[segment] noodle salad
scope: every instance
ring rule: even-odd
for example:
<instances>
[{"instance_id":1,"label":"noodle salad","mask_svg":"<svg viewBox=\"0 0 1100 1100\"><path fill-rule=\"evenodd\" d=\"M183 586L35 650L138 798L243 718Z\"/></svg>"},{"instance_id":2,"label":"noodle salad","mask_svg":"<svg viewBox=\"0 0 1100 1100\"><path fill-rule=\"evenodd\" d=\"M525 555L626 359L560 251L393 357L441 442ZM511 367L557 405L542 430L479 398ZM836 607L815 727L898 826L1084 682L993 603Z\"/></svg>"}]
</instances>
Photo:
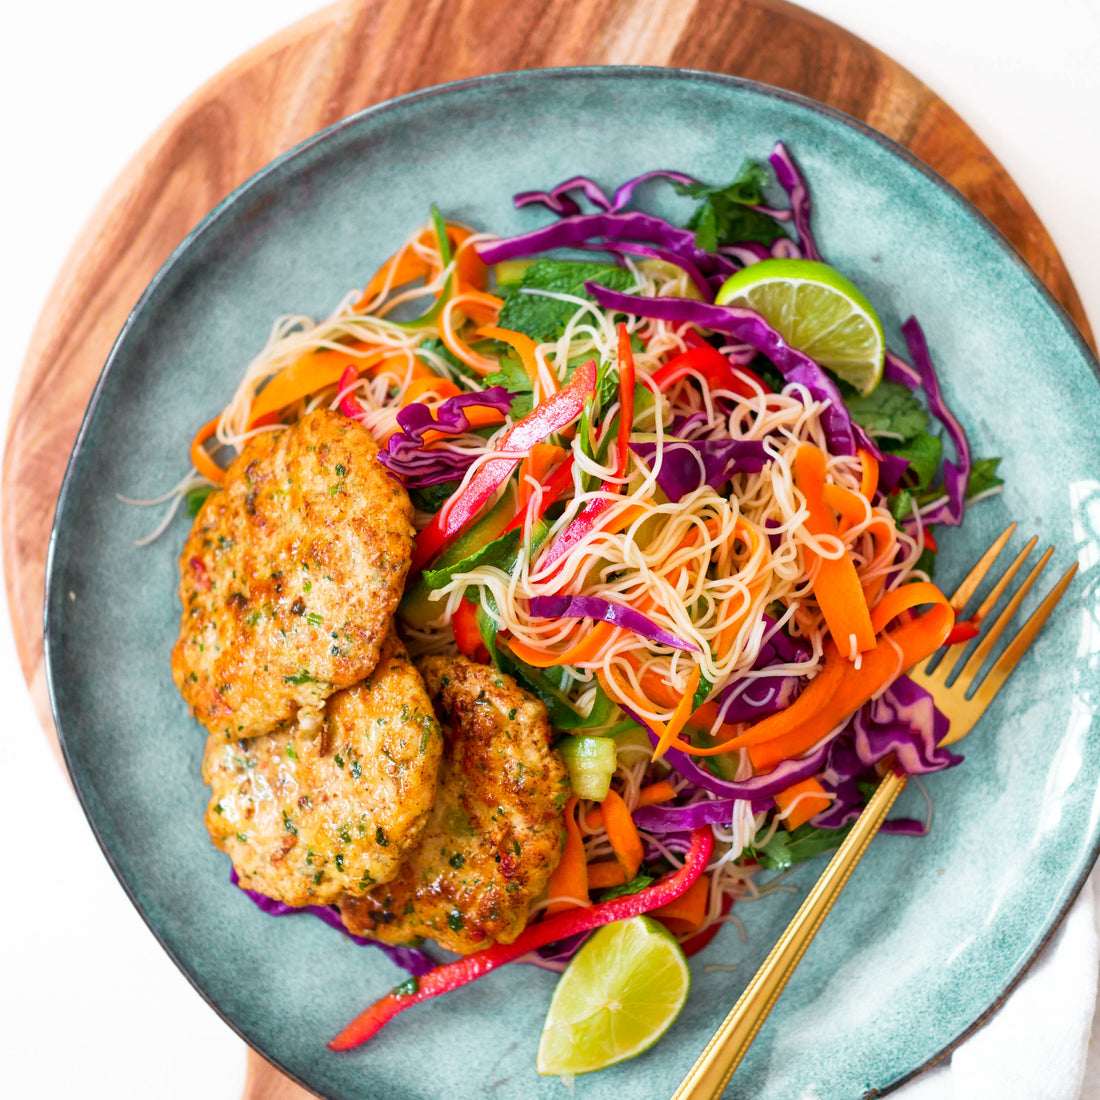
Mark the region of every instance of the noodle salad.
<instances>
[{"instance_id":1,"label":"noodle salad","mask_svg":"<svg viewBox=\"0 0 1100 1100\"><path fill-rule=\"evenodd\" d=\"M807 279L851 287L823 263L812 233L809 189L781 143L766 163L746 162L731 185L713 187L675 171L648 172L608 193L586 176L514 200L546 211L545 226L506 240L433 216L325 320L281 317L222 413L196 433L190 452L194 469L172 496L194 514L223 477L222 456L323 406L365 425L380 448L379 459L412 496L418 535L397 623L412 655L459 653L505 672L544 704L572 782L562 859L520 937L442 967L415 949L394 954L415 976L367 1012L332 1044L339 1049L364 1041L397 1012L516 957L561 971L591 928L645 911L663 922L690 956L708 943L738 900L774 889L758 872L782 870L839 844L884 768L922 775L962 759L939 747L947 721L905 671L946 643L972 636L932 580L936 551L933 526L960 524L967 502L997 489L996 460L974 460L959 422L946 407L919 325L905 322L906 357L882 349L873 378L859 385L761 312L728 302L722 286L755 265L806 264ZM646 212L637 196L669 186L698 202L686 227ZM927 823L895 820L886 829L921 834Z\"/></svg>"}]
</instances>

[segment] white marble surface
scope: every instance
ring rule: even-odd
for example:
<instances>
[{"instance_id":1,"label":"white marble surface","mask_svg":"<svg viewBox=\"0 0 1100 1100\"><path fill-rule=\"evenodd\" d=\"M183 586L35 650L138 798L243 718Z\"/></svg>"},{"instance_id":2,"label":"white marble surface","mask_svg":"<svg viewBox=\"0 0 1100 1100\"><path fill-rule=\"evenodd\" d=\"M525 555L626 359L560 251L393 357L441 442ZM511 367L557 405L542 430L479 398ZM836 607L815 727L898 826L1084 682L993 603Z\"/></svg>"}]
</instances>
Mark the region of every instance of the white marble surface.
<instances>
[{"instance_id":1,"label":"white marble surface","mask_svg":"<svg viewBox=\"0 0 1100 1100\"><path fill-rule=\"evenodd\" d=\"M172 966L133 910L103 859L37 724L19 673L5 608L0 608L0 684L5 702L0 741L10 859L0 929L0 1092L15 1097L138 1097L237 1100L244 1078L244 1048ZM254 43L320 6L310 0L190 0L188 6L105 0L96 5L57 0L7 11L0 95L5 117L0 206L3 211L0 275L7 350L0 360L0 416L5 424L14 386L35 319L67 252L100 196L153 129L192 91ZM1100 227L1093 194L1100 175L1100 5L1094 0L1048 0L1042 6L1007 0L994 10L987 0L811 0L803 5L852 30L908 67L958 110L1008 168L1043 219L1068 264L1094 325L1100 326ZM1082 1092L1073 1074L1054 1079L1033 1052L1085 1045L1059 1016L1095 984L1096 940L1091 889L1033 980L1039 992L1014 995L993 1024L1001 1030L1001 1079L967 1076L964 1063L983 1065L978 1042L954 1066L919 1082L919 1100L953 1097L1100 1098L1100 1065L1088 1064ZM26 884L50 884L50 897L34 906ZM1055 1005L1036 1018L1036 1005Z\"/></svg>"}]
</instances>

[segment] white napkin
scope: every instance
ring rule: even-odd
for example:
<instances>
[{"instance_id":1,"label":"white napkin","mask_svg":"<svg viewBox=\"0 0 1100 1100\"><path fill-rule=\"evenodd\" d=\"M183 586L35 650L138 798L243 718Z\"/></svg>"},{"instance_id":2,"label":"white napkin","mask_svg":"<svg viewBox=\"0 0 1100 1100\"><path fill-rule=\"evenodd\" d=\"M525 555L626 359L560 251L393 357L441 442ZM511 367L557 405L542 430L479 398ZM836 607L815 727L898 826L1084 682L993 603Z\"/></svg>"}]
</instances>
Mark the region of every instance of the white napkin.
<instances>
[{"instance_id":1,"label":"white napkin","mask_svg":"<svg viewBox=\"0 0 1100 1100\"><path fill-rule=\"evenodd\" d=\"M1094 1030L1100 1039L1100 1020L1095 1020L1100 932L1098 927L1100 871L1094 870L1065 920L1017 988L989 1021L946 1060L895 1093L897 1100L1100 1100L1100 1042L1094 1055L1089 1044Z\"/></svg>"}]
</instances>

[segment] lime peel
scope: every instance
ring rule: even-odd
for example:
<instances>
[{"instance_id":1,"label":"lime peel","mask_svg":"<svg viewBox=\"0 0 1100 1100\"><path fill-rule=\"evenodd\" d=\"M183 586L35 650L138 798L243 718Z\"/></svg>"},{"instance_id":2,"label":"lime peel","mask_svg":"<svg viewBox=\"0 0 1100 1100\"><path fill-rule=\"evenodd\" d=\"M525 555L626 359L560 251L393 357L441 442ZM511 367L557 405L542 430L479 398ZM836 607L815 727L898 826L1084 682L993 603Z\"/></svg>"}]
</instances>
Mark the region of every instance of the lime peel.
<instances>
[{"instance_id":1,"label":"lime peel","mask_svg":"<svg viewBox=\"0 0 1100 1100\"><path fill-rule=\"evenodd\" d=\"M747 308L759 313L789 344L856 388L864 396L873 391L882 377L885 358L885 340L881 322L867 297L844 275L820 261L797 259L769 259L747 266L726 280L716 298L716 304Z\"/></svg>"},{"instance_id":2,"label":"lime peel","mask_svg":"<svg viewBox=\"0 0 1100 1100\"><path fill-rule=\"evenodd\" d=\"M690 985L690 973L684 953L671 933L656 921L643 915L605 925L594 933L573 958L556 987L540 1039L537 1064L539 1074L567 1077L592 1072L631 1058L652 1047L675 1021L686 1001Z\"/></svg>"}]
</instances>

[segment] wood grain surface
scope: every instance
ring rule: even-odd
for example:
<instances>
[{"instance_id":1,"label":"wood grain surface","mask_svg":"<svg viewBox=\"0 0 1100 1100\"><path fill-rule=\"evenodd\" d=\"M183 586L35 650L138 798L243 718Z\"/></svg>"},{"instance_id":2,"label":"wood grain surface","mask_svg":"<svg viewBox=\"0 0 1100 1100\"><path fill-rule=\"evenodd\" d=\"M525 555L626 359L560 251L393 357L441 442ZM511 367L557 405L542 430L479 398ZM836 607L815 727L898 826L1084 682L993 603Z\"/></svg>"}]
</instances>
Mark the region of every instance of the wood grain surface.
<instances>
[{"instance_id":1,"label":"wood grain surface","mask_svg":"<svg viewBox=\"0 0 1100 1100\"><path fill-rule=\"evenodd\" d=\"M177 244L220 200L263 165L316 131L374 103L420 88L492 72L567 65L640 64L692 68L742 76L792 90L851 114L898 141L949 180L1001 229L1092 342L1082 305L1048 234L1007 172L952 109L893 60L837 26L778 0L389 0L346 0L318 12L249 52L200 89L161 126L105 195L70 253L37 325L14 398L0 489L0 520L9 600L17 649L41 720L55 742L45 689L41 629L46 550L56 496L87 400L117 333L146 285ZM309 1095L251 1052L245 1097L291 1100Z\"/></svg>"}]
</instances>

